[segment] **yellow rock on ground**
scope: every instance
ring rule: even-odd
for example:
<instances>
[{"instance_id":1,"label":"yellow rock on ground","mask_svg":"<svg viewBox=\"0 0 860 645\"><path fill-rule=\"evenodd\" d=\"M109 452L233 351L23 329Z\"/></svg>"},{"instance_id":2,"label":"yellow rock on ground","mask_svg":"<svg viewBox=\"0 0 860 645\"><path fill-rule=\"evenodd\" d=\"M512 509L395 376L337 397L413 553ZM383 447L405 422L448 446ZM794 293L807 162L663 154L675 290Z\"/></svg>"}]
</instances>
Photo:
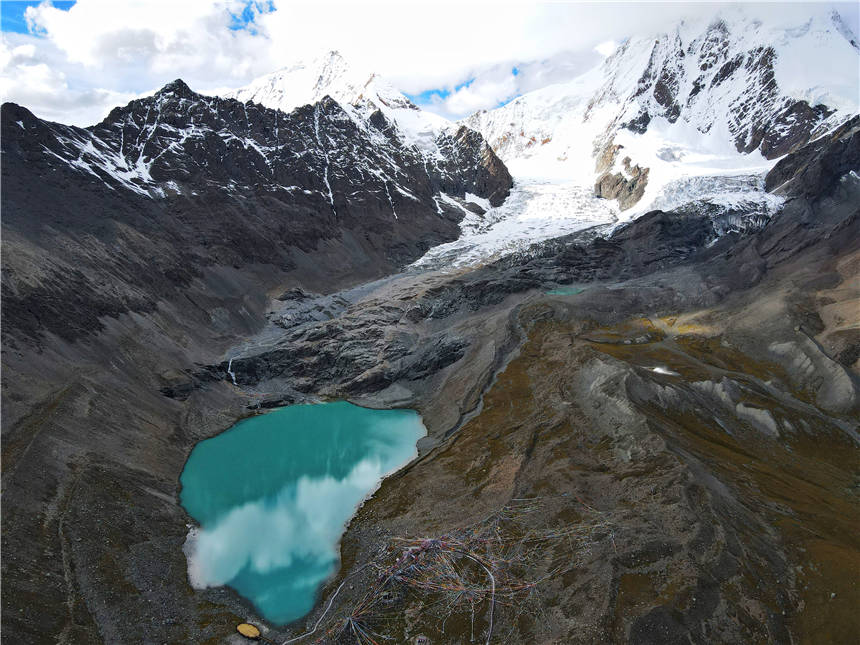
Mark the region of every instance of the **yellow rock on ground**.
<instances>
[{"instance_id":1,"label":"yellow rock on ground","mask_svg":"<svg viewBox=\"0 0 860 645\"><path fill-rule=\"evenodd\" d=\"M244 636L251 639L255 639L259 638L261 634L259 629L255 626L247 623L242 623L237 626L237 631Z\"/></svg>"}]
</instances>

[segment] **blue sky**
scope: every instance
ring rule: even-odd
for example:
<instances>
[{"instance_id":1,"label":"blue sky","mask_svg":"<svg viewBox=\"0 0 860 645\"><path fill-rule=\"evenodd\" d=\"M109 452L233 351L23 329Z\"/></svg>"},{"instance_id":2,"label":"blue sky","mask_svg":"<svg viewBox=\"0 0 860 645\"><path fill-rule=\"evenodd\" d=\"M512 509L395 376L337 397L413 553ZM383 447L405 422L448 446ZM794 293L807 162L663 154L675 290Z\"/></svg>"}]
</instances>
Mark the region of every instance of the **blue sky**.
<instances>
[{"instance_id":1,"label":"blue sky","mask_svg":"<svg viewBox=\"0 0 860 645\"><path fill-rule=\"evenodd\" d=\"M441 87L428 89L421 92L412 94L406 92L406 96L414 103L423 107L429 107L439 103L447 99L453 94L462 90L470 88L477 79L473 77L461 83L457 84L450 88ZM515 96L510 96L496 102L493 107L498 107L510 101ZM515 66L510 67L510 74L515 77L519 74L519 69Z\"/></svg>"},{"instance_id":2,"label":"blue sky","mask_svg":"<svg viewBox=\"0 0 860 645\"><path fill-rule=\"evenodd\" d=\"M267 13L276 10L272 0L254 0L245 3L240 11L231 12L232 21L229 27L232 30L246 30L252 33L257 33L255 22L256 12Z\"/></svg>"},{"instance_id":3,"label":"blue sky","mask_svg":"<svg viewBox=\"0 0 860 645\"><path fill-rule=\"evenodd\" d=\"M37 7L43 0L1 0L0 5L0 28L4 32L27 34L29 31L25 17L26 7ZM254 8L266 12L275 10L272 0L252 1L246 2L240 11L231 12L233 19L229 28L234 30L245 29L254 30ZM53 0L52 5L56 8L67 12L78 0Z\"/></svg>"},{"instance_id":4,"label":"blue sky","mask_svg":"<svg viewBox=\"0 0 860 645\"><path fill-rule=\"evenodd\" d=\"M616 43L631 35L657 34L682 19L707 17L728 5L691 2L499 3L460 0L451 3L408 0L377 7L363 0L344 5L276 0L86 0L45 2L1 1L0 86L4 99L22 103L41 117L82 125L96 122L114 106L155 90L179 76L199 92L216 93L242 86L254 78L330 49L338 49L356 69L379 73L419 105L449 118L458 118L479 109L492 109L527 91L573 78L600 62ZM858 3L793 3L743 6L771 18L796 20L835 5L857 33ZM36 29L29 32L25 14L28 10Z\"/></svg>"},{"instance_id":5,"label":"blue sky","mask_svg":"<svg viewBox=\"0 0 860 645\"><path fill-rule=\"evenodd\" d=\"M27 34L29 31L25 17L26 7L37 7L43 0L1 0L0 5L0 25L3 32ZM251 1L245 3L241 10L231 13L233 20L229 28L234 30L249 29L253 31L254 25L254 8L264 11L274 11L274 6L271 0ZM52 4L55 8L66 11L76 4L76 0L53 0Z\"/></svg>"},{"instance_id":6,"label":"blue sky","mask_svg":"<svg viewBox=\"0 0 860 645\"><path fill-rule=\"evenodd\" d=\"M40 1L25 1L14 0L0 2L0 23L2 23L2 31L7 32L27 34L28 32L27 24L24 15L27 7L35 7L39 5ZM68 10L75 4L75 0L56 0L52 3L57 9Z\"/></svg>"}]
</instances>

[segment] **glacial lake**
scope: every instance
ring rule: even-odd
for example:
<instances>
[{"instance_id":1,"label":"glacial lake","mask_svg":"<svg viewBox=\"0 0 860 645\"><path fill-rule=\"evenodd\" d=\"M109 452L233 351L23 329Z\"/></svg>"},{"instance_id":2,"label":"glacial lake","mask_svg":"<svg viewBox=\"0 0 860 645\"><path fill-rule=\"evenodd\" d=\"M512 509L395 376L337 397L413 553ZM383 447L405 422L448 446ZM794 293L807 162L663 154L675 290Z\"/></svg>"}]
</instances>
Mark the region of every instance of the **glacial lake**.
<instances>
[{"instance_id":1,"label":"glacial lake","mask_svg":"<svg viewBox=\"0 0 860 645\"><path fill-rule=\"evenodd\" d=\"M586 287L567 286L565 287L560 287L552 290L546 291L546 295L575 295L580 293L584 291Z\"/></svg>"},{"instance_id":2,"label":"glacial lake","mask_svg":"<svg viewBox=\"0 0 860 645\"><path fill-rule=\"evenodd\" d=\"M319 588L336 570L339 558L339 540L357 505L376 489L381 479L417 456L416 441L427 433L419 415L411 410L371 410L343 402L289 406L240 421L228 431L198 444L193 450L181 475L181 504L201 527L191 533L185 547L190 582L196 587L228 585L250 601L271 623L284 624L303 616L312 609Z\"/></svg>"}]
</instances>

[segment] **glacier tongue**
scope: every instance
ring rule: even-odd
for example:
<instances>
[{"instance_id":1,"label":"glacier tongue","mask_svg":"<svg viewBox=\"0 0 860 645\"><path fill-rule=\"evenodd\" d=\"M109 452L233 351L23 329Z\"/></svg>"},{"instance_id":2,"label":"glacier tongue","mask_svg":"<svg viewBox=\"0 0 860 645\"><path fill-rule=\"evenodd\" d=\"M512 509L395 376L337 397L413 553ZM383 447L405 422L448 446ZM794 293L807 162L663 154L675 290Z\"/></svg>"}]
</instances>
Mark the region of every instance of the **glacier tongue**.
<instances>
[{"instance_id":1,"label":"glacier tongue","mask_svg":"<svg viewBox=\"0 0 860 645\"><path fill-rule=\"evenodd\" d=\"M509 197L501 206L489 209L484 215L478 215L465 209L466 215L460 224L461 234L457 240L431 248L424 256L410 266L414 268L458 270L465 267L474 266L514 253L526 250L534 243L570 234L584 229L613 223L617 217L618 211L611 202L596 198L590 189L574 182L560 182L551 178L526 178L516 182ZM446 195L442 194L444 200L459 206L459 204Z\"/></svg>"}]
</instances>

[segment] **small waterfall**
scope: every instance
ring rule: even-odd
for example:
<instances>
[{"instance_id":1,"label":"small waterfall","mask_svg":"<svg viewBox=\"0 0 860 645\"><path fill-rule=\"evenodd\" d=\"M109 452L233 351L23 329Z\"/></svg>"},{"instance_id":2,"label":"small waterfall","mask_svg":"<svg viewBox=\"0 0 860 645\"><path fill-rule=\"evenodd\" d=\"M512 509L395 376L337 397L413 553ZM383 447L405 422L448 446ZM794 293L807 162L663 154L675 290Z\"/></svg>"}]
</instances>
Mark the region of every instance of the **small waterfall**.
<instances>
[{"instance_id":1,"label":"small waterfall","mask_svg":"<svg viewBox=\"0 0 860 645\"><path fill-rule=\"evenodd\" d=\"M233 358L230 358L228 363L227 372L230 376L234 385L237 385L235 373L232 370L232 364Z\"/></svg>"}]
</instances>

